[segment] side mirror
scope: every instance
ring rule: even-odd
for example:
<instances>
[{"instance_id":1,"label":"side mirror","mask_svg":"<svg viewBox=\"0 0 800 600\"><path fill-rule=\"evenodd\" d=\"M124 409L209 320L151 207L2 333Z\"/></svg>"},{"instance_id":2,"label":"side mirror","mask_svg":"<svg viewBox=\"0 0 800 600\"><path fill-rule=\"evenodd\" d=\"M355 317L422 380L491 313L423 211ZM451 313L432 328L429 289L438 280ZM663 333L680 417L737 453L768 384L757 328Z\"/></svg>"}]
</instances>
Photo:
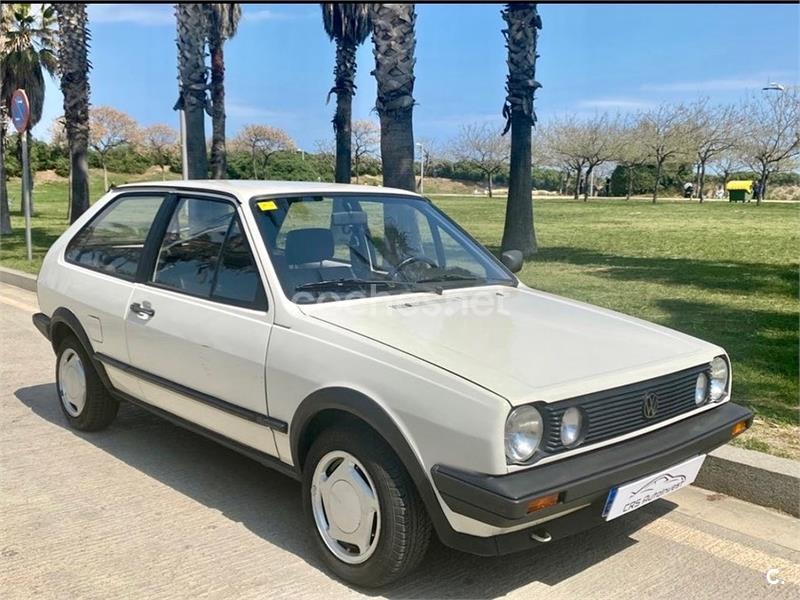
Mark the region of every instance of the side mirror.
<instances>
[{"instance_id":1,"label":"side mirror","mask_svg":"<svg viewBox=\"0 0 800 600\"><path fill-rule=\"evenodd\" d=\"M501 254L501 263L513 273L517 273L522 269L523 263L523 255L521 251L517 250L509 250Z\"/></svg>"}]
</instances>

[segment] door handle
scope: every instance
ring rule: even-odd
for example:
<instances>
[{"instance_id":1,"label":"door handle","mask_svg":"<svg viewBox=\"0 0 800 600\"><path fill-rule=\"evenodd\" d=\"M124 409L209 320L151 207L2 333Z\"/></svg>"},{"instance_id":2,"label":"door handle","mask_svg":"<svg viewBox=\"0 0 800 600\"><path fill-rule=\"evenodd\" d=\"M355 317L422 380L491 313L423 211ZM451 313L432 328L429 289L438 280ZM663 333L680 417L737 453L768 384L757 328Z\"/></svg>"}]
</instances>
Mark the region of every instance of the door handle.
<instances>
[{"instance_id":1,"label":"door handle","mask_svg":"<svg viewBox=\"0 0 800 600\"><path fill-rule=\"evenodd\" d=\"M148 306L144 306L139 303L134 303L130 305L131 311L137 314L141 317L145 318L149 318L155 315L155 310Z\"/></svg>"}]
</instances>

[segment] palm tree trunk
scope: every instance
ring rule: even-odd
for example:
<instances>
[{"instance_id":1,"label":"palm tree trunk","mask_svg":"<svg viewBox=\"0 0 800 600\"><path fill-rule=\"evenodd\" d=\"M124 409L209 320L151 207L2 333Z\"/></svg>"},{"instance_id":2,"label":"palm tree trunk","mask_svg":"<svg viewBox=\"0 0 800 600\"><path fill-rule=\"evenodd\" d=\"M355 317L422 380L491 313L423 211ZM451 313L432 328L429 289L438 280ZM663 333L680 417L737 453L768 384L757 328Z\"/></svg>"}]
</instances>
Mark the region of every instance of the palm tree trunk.
<instances>
[{"instance_id":1,"label":"palm tree trunk","mask_svg":"<svg viewBox=\"0 0 800 600\"><path fill-rule=\"evenodd\" d=\"M175 108L185 110L187 170L189 179L204 179L208 177L208 164L205 139L206 71L204 56L204 43L205 21L202 4L194 3L177 3L176 8L178 61L180 96Z\"/></svg>"},{"instance_id":2,"label":"palm tree trunk","mask_svg":"<svg viewBox=\"0 0 800 600\"><path fill-rule=\"evenodd\" d=\"M376 108L380 118L381 130L381 155L384 185L414 191L416 187L414 167L413 107L415 31L416 14L413 4L374 4L372 13L375 66L374 73L377 83L377 95Z\"/></svg>"},{"instance_id":3,"label":"palm tree trunk","mask_svg":"<svg viewBox=\"0 0 800 600\"><path fill-rule=\"evenodd\" d=\"M103 172L104 182L104 193L106 193L109 189L108 174L106 162L106 158L104 154L101 155L101 160Z\"/></svg>"},{"instance_id":4,"label":"palm tree trunk","mask_svg":"<svg viewBox=\"0 0 800 600\"><path fill-rule=\"evenodd\" d=\"M88 45L89 33L87 22L86 4L80 3L60 3L55 5L57 11L60 41L59 48L59 61L66 131L70 157L70 191L69 218L71 223L80 217L89 207L89 180L88 157L89 125L89 96L90 92L88 74L91 66L88 60Z\"/></svg>"},{"instance_id":5,"label":"palm tree trunk","mask_svg":"<svg viewBox=\"0 0 800 600\"><path fill-rule=\"evenodd\" d=\"M579 198L581 186L582 174L582 166L576 167L576 178L574 186L573 195L573 199L576 200Z\"/></svg>"},{"instance_id":6,"label":"palm tree trunk","mask_svg":"<svg viewBox=\"0 0 800 600\"><path fill-rule=\"evenodd\" d=\"M541 23L536 3L508 3L501 14L508 27L502 31L506 39L508 72L506 87L507 94L503 112L507 119L505 134L510 127L511 133L509 187L503 237L501 247L504 251L513 249L521 251L524 257L530 256L538 250L534 227L532 195L532 128L536 121L534 109L534 91L541 86L535 79L537 39Z\"/></svg>"},{"instance_id":7,"label":"palm tree trunk","mask_svg":"<svg viewBox=\"0 0 800 600\"><path fill-rule=\"evenodd\" d=\"M12 229L10 221L10 210L8 200L8 191L6 178L5 161L5 118L4 111L0 110L4 114L0 114L0 235L12 233Z\"/></svg>"},{"instance_id":8,"label":"palm tree trunk","mask_svg":"<svg viewBox=\"0 0 800 600\"><path fill-rule=\"evenodd\" d=\"M211 63L211 83L210 87L212 108L212 138L210 163L211 161L212 179L225 179L227 175L226 142L225 137L225 123L226 117L224 104L225 100L224 75L225 73L223 41L219 40L210 45Z\"/></svg>"},{"instance_id":9,"label":"palm tree trunk","mask_svg":"<svg viewBox=\"0 0 800 600\"><path fill-rule=\"evenodd\" d=\"M251 155L253 171L253 179L258 179L257 166L257 159L255 147L254 146L251 150Z\"/></svg>"},{"instance_id":10,"label":"palm tree trunk","mask_svg":"<svg viewBox=\"0 0 800 600\"><path fill-rule=\"evenodd\" d=\"M493 198L493 173L489 172L487 175L488 194L489 198Z\"/></svg>"},{"instance_id":11,"label":"palm tree trunk","mask_svg":"<svg viewBox=\"0 0 800 600\"><path fill-rule=\"evenodd\" d=\"M336 113L333 122L336 138L336 153L335 182L340 183L350 183L352 158L352 130L351 126L352 114L352 99L354 91L354 82L356 67L356 48L339 40L337 43L335 89L337 100Z\"/></svg>"}]
</instances>

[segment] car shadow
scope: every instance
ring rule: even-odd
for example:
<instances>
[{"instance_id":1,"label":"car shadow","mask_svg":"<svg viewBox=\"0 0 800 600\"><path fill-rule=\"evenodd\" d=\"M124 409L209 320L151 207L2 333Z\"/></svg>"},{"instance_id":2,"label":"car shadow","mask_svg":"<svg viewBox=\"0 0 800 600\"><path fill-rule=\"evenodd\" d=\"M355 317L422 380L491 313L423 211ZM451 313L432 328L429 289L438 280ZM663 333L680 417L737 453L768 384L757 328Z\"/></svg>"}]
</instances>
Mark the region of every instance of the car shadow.
<instances>
[{"instance_id":1,"label":"car shadow","mask_svg":"<svg viewBox=\"0 0 800 600\"><path fill-rule=\"evenodd\" d=\"M122 403L117 420L105 431L84 434L69 428L58 406L54 384L43 384L18 389L14 395L41 418L70 431L76 436L154 479L242 524L257 536L300 557L315 569L326 571L316 549L310 528L299 526L304 520L299 500L299 483L210 440L176 426L130 404ZM553 586L595 565L635 544L631 534L674 509L675 504L661 500L626 517L567 539L552 542L542 549L500 557L482 558L454 551L434 539L421 567L407 579L376 591L359 589L361 593L392 598L496 598L535 581Z\"/></svg>"}]
</instances>

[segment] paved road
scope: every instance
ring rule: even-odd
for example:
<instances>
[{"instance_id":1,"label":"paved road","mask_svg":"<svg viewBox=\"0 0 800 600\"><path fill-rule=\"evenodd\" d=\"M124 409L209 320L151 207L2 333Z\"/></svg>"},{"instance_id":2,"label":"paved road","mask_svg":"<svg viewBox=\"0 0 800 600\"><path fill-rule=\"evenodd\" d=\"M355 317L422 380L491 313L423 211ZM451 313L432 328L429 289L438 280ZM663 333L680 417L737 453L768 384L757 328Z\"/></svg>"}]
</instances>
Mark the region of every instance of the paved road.
<instances>
[{"instance_id":1,"label":"paved road","mask_svg":"<svg viewBox=\"0 0 800 600\"><path fill-rule=\"evenodd\" d=\"M131 406L124 406L112 427L102 433L84 434L67 429L57 404L53 382L53 356L48 344L29 322L36 305L35 295L0 283L0 594L7 600L26 598L350 598L361 593L330 578L322 569L300 515L298 484L211 442L159 420ZM381 592L387 598L586 598L800 598L800 521L762 508L691 487L601 528L530 552L500 558L480 559L434 545L420 570L410 579ZM784 583L768 584L767 571L774 579Z\"/></svg>"}]
</instances>

